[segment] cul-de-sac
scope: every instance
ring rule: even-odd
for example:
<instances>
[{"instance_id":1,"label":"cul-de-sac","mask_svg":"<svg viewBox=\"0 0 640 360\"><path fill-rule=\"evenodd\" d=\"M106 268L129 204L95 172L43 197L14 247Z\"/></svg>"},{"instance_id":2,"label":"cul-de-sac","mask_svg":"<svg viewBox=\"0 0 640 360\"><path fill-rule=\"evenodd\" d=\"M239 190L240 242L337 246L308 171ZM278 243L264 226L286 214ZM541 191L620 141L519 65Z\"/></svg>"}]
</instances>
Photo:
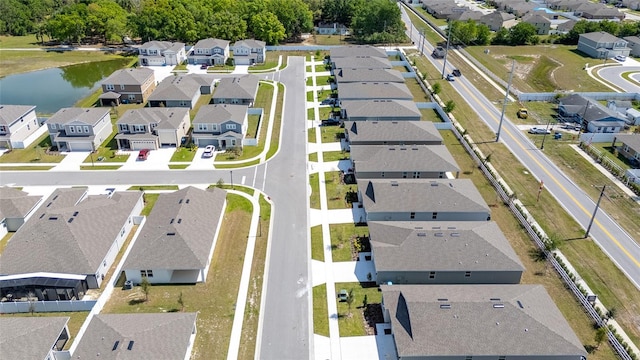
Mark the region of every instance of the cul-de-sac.
<instances>
[{"instance_id":1,"label":"cul-de-sac","mask_svg":"<svg viewBox=\"0 0 640 360\"><path fill-rule=\"evenodd\" d=\"M0 0L0 359L67 360L77 359L240 360L579 360L640 359L640 1L629 0Z\"/></svg>"}]
</instances>

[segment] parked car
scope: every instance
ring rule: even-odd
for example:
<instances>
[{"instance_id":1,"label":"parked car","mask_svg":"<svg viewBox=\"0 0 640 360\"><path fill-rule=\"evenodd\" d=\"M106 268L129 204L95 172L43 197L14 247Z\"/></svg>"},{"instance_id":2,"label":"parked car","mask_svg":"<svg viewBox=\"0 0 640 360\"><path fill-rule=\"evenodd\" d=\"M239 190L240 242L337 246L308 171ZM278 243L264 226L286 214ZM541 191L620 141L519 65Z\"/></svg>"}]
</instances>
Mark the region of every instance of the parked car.
<instances>
[{"instance_id":1,"label":"parked car","mask_svg":"<svg viewBox=\"0 0 640 360\"><path fill-rule=\"evenodd\" d=\"M205 148L205 149L202 156L205 158L209 158L213 157L214 151L215 151L215 147L212 145L207 145Z\"/></svg>"},{"instance_id":2,"label":"parked car","mask_svg":"<svg viewBox=\"0 0 640 360\"><path fill-rule=\"evenodd\" d=\"M202 64L200 68L201 69L206 70L208 67L208 65L206 64Z\"/></svg>"},{"instance_id":3,"label":"parked car","mask_svg":"<svg viewBox=\"0 0 640 360\"><path fill-rule=\"evenodd\" d=\"M138 160L143 161L147 159L150 151L149 149L142 149L141 151L140 149L138 156Z\"/></svg>"},{"instance_id":4,"label":"parked car","mask_svg":"<svg viewBox=\"0 0 640 360\"><path fill-rule=\"evenodd\" d=\"M618 61L623 62L626 60L626 56L622 55L618 55L613 58Z\"/></svg>"},{"instance_id":5,"label":"parked car","mask_svg":"<svg viewBox=\"0 0 640 360\"><path fill-rule=\"evenodd\" d=\"M528 110L525 108L520 108L517 113L517 117L521 119L527 119L528 117Z\"/></svg>"},{"instance_id":6,"label":"parked car","mask_svg":"<svg viewBox=\"0 0 640 360\"><path fill-rule=\"evenodd\" d=\"M529 131L530 134L551 134L551 132L549 129L543 128L532 127Z\"/></svg>"},{"instance_id":7,"label":"parked car","mask_svg":"<svg viewBox=\"0 0 640 360\"><path fill-rule=\"evenodd\" d=\"M328 99L324 99L321 103L321 105L334 105L336 100L337 99L331 98L326 98Z\"/></svg>"},{"instance_id":8,"label":"parked car","mask_svg":"<svg viewBox=\"0 0 640 360\"><path fill-rule=\"evenodd\" d=\"M340 125L340 120L335 118L329 118L331 119L322 120L321 122L321 126L333 126Z\"/></svg>"},{"instance_id":9,"label":"parked car","mask_svg":"<svg viewBox=\"0 0 640 360\"><path fill-rule=\"evenodd\" d=\"M457 77L460 77L461 75L461 71L458 69L454 69L452 72L453 75Z\"/></svg>"},{"instance_id":10,"label":"parked car","mask_svg":"<svg viewBox=\"0 0 640 360\"><path fill-rule=\"evenodd\" d=\"M455 81L455 79L454 75L450 74L449 73L446 77L446 80L451 82Z\"/></svg>"},{"instance_id":11,"label":"parked car","mask_svg":"<svg viewBox=\"0 0 640 360\"><path fill-rule=\"evenodd\" d=\"M338 294L337 297L340 302L345 301L347 301L348 295L348 294L347 290L343 289L341 289Z\"/></svg>"}]
</instances>

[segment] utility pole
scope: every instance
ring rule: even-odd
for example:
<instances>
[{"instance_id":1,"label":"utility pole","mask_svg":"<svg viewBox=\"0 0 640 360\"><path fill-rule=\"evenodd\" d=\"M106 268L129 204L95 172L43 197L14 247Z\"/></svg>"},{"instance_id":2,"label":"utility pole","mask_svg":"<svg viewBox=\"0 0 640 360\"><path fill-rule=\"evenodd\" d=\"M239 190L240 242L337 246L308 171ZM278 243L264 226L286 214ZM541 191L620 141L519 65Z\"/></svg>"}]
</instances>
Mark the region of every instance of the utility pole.
<instances>
[{"instance_id":1,"label":"utility pole","mask_svg":"<svg viewBox=\"0 0 640 360\"><path fill-rule=\"evenodd\" d=\"M550 118L546 126L544 135L543 136L542 143L540 149L541 150L545 149L544 148L544 145L547 134L551 120L551 118Z\"/></svg>"},{"instance_id":2,"label":"utility pole","mask_svg":"<svg viewBox=\"0 0 640 360\"><path fill-rule=\"evenodd\" d=\"M232 189L234 188L233 181L233 172L234 171L230 170L230 180L232 188Z\"/></svg>"},{"instance_id":3,"label":"utility pole","mask_svg":"<svg viewBox=\"0 0 640 360\"><path fill-rule=\"evenodd\" d=\"M494 141L498 142L500 137L502 125L503 124L504 116L509 95L510 88L514 71L515 67L515 60L512 60L512 66L509 78L505 96L502 109L498 130L496 134L496 140Z\"/></svg>"},{"instance_id":4,"label":"utility pole","mask_svg":"<svg viewBox=\"0 0 640 360\"><path fill-rule=\"evenodd\" d=\"M606 185L603 185L602 189L597 202L593 213L585 233L584 238L587 238L588 236L593 223L596 215L599 208L600 203L605 191Z\"/></svg>"},{"instance_id":5,"label":"utility pole","mask_svg":"<svg viewBox=\"0 0 640 360\"><path fill-rule=\"evenodd\" d=\"M449 21L447 21L448 25L448 33L446 47L445 51L444 60L442 71L442 79L446 78L445 77L445 74L447 61L447 57L449 49L450 40L451 36L451 22Z\"/></svg>"}]
</instances>

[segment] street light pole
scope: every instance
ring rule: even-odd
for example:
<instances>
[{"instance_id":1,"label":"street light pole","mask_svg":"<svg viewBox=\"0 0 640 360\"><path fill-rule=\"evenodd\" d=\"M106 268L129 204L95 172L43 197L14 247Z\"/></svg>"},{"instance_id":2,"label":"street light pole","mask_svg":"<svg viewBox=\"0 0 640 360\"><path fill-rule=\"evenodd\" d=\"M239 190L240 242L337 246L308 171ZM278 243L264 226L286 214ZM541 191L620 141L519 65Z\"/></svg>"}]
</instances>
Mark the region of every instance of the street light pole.
<instances>
[{"instance_id":1,"label":"street light pole","mask_svg":"<svg viewBox=\"0 0 640 360\"><path fill-rule=\"evenodd\" d=\"M502 125L503 123L506 106L508 99L510 88L514 71L515 67L515 60L512 60L512 66L506 91L502 109L498 130L496 134L496 140L494 141L498 142L500 137Z\"/></svg>"},{"instance_id":2,"label":"street light pole","mask_svg":"<svg viewBox=\"0 0 640 360\"><path fill-rule=\"evenodd\" d=\"M233 181L233 172L234 171L230 170L230 180L232 188L232 189L234 188Z\"/></svg>"},{"instance_id":3,"label":"street light pole","mask_svg":"<svg viewBox=\"0 0 640 360\"><path fill-rule=\"evenodd\" d=\"M600 203L605 191L606 185L603 185L602 189L597 202L593 213L585 233L584 238L587 238L588 236L593 223L596 215L599 208Z\"/></svg>"},{"instance_id":4,"label":"street light pole","mask_svg":"<svg viewBox=\"0 0 640 360\"><path fill-rule=\"evenodd\" d=\"M542 143L540 149L541 150L545 149L544 148L544 143L546 138L547 132L548 131L551 119L550 118L546 126L544 135L543 136Z\"/></svg>"}]
</instances>

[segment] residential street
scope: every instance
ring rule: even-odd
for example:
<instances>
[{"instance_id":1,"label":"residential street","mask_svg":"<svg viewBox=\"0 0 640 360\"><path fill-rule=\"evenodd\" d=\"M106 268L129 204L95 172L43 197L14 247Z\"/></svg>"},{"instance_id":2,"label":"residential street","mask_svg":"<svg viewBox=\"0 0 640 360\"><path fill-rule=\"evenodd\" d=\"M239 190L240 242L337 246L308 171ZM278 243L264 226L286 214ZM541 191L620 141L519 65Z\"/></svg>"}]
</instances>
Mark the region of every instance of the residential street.
<instances>
[{"instance_id":1,"label":"residential street","mask_svg":"<svg viewBox=\"0 0 640 360\"><path fill-rule=\"evenodd\" d=\"M566 211L585 229L588 225L589 221L595 208L595 202L590 198L576 185L534 144L530 141L524 132L519 130L505 115L500 139L505 145L538 180L544 181L545 191L549 191ZM640 245L600 208L595 219L590 235L594 240L612 260L626 275L636 287L640 289ZM497 132L501 113L495 106L463 76L458 78L451 84L471 106L491 129ZM436 68L441 69L444 61L430 57L433 47L425 43L425 55L428 60L435 64ZM413 40L417 46L421 37L417 30L413 28ZM409 24L408 19L403 10L403 19ZM448 73L454 68L448 63ZM593 184L594 187L602 184Z\"/></svg>"}]
</instances>

